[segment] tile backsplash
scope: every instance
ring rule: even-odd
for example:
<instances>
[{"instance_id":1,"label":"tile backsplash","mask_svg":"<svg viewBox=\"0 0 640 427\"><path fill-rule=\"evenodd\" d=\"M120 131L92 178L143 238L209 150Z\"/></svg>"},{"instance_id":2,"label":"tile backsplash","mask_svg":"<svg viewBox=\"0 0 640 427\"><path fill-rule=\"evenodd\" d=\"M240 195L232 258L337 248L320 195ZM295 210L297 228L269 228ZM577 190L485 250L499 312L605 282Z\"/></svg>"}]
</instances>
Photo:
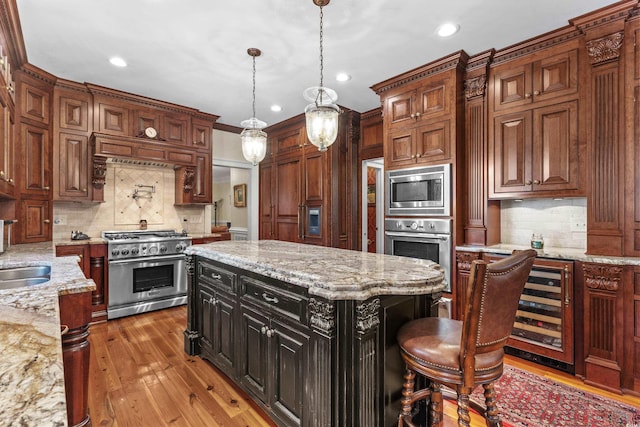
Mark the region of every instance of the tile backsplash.
<instances>
[{"instance_id":1,"label":"tile backsplash","mask_svg":"<svg viewBox=\"0 0 640 427\"><path fill-rule=\"evenodd\" d=\"M586 198L571 198L569 199L552 199L510 200L501 202L501 238L503 244L529 245L533 233L542 234L544 238L544 244L548 247L556 247L586 249Z\"/></svg>"},{"instance_id":2,"label":"tile backsplash","mask_svg":"<svg viewBox=\"0 0 640 427\"><path fill-rule=\"evenodd\" d=\"M174 170L170 167L162 167L142 165L107 163L106 183L104 189L104 203L89 203L55 202L53 210L54 223L53 228L53 240L69 238L72 230L82 231L91 237L100 237L102 231L111 230L135 230L140 228L140 219L146 219L149 229L185 229L191 233L201 233L210 231L209 221L205 221L205 206L175 206L175 181Z\"/></svg>"}]
</instances>

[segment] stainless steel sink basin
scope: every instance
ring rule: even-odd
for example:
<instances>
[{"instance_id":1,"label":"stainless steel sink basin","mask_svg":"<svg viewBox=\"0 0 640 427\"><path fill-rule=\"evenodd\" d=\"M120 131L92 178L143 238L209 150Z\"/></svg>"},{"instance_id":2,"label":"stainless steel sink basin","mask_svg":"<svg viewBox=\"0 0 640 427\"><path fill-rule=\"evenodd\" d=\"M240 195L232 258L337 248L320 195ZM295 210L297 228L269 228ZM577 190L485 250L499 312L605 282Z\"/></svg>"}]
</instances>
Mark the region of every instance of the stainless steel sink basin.
<instances>
[{"instance_id":1,"label":"stainless steel sink basin","mask_svg":"<svg viewBox=\"0 0 640 427\"><path fill-rule=\"evenodd\" d=\"M20 287L34 285L50 281L51 267L41 265L39 266L31 266L0 269L0 290Z\"/></svg>"}]
</instances>

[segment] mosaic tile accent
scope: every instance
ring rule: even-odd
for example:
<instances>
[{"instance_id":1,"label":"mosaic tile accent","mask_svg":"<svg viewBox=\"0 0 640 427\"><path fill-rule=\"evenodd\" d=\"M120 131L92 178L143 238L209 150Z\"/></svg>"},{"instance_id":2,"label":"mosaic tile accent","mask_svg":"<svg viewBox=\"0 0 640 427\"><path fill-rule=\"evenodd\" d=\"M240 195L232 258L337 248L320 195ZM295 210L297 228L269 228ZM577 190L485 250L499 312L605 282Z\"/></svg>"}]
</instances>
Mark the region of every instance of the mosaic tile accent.
<instances>
[{"instance_id":1,"label":"mosaic tile accent","mask_svg":"<svg viewBox=\"0 0 640 427\"><path fill-rule=\"evenodd\" d=\"M115 172L114 194L115 206L115 225L126 225L139 224L141 219L146 219L148 224L164 224L164 208L163 204L164 186L163 169L118 167Z\"/></svg>"}]
</instances>

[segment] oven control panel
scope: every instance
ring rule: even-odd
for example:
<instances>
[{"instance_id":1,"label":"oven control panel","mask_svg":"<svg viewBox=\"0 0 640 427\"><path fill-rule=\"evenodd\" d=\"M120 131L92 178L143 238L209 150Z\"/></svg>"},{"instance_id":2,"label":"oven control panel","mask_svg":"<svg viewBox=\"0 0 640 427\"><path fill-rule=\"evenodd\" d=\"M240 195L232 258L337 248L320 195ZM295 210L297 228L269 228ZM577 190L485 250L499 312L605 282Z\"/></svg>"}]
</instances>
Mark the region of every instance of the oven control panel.
<instances>
[{"instance_id":1,"label":"oven control panel","mask_svg":"<svg viewBox=\"0 0 640 427\"><path fill-rule=\"evenodd\" d=\"M181 240L156 242L136 242L132 241L115 243L109 242L109 260L148 257L168 255L173 255L183 253L186 248L191 245L190 240L186 239L179 239Z\"/></svg>"},{"instance_id":2,"label":"oven control panel","mask_svg":"<svg viewBox=\"0 0 640 427\"><path fill-rule=\"evenodd\" d=\"M385 231L424 233L445 234L451 234L451 221L443 219L427 219L405 218L385 218Z\"/></svg>"}]
</instances>

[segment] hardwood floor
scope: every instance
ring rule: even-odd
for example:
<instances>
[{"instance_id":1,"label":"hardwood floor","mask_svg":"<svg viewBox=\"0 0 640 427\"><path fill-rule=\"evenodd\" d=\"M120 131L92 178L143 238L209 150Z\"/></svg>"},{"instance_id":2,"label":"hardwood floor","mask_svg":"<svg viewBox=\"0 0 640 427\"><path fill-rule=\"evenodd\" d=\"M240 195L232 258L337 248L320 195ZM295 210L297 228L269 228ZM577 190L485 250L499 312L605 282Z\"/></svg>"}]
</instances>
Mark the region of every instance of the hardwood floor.
<instances>
[{"instance_id":1,"label":"hardwood floor","mask_svg":"<svg viewBox=\"0 0 640 427\"><path fill-rule=\"evenodd\" d=\"M143 427L170 426L201 427L253 427L276 426L244 392L226 380L224 375L209 363L197 357L190 357L183 351L183 333L186 323L186 307L182 306L91 325L90 332L91 353L89 387L89 406L93 426ZM640 406L640 398L627 395L621 396L584 385L581 381L570 375L515 358L507 356L507 363L564 383L636 406ZM445 402L445 426L455 426L457 417L455 406ZM484 419L472 413L471 427L485 426Z\"/></svg>"}]
</instances>

